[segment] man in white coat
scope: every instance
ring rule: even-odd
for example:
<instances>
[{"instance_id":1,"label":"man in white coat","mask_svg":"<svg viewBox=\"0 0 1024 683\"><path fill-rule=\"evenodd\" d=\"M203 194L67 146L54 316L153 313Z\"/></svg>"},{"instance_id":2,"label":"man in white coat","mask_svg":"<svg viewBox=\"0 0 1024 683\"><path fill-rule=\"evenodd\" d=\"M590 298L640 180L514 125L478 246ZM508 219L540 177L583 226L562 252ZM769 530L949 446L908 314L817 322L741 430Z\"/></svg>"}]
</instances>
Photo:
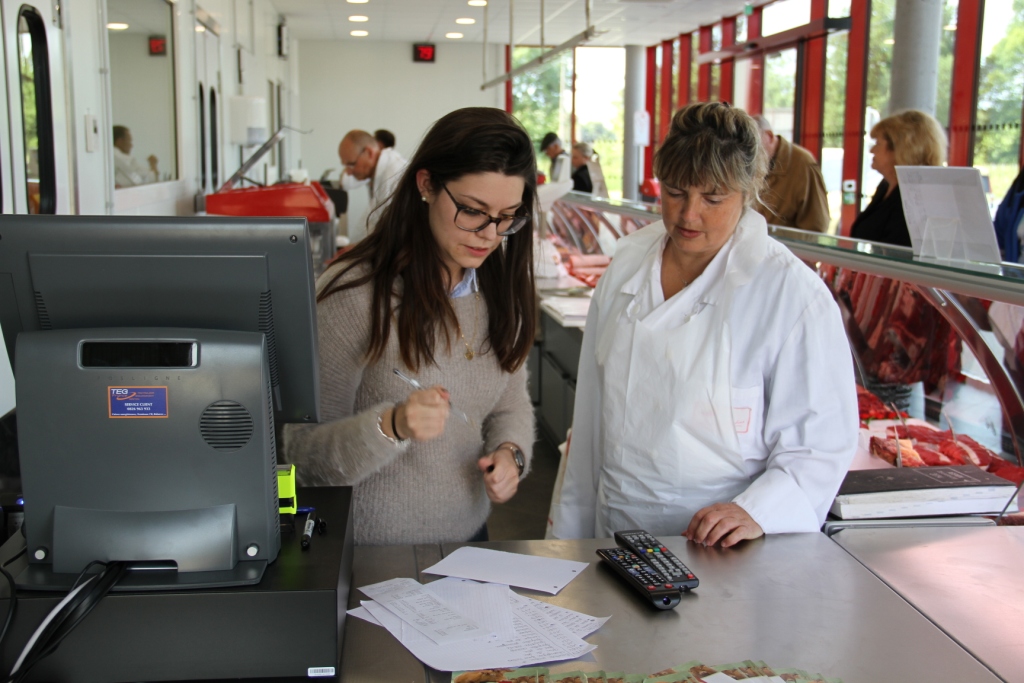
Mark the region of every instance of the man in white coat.
<instances>
[{"instance_id":1,"label":"man in white coat","mask_svg":"<svg viewBox=\"0 0 1024 683\"><path fill-rule=\"evenodd\" d=\"M359 240L373 229L384 207L389 200L408 164L407 160L392 147L385 148L368 132L361 130L352 130L345 135L340 144L338 152L343 168L342 187L348 190L358 186L360 181L369 181L369 205L366 215L357 222L349 224L349 239L353 243Z\"/></svg>"},{"instance_id":2,"label":"man in white coat","mask_svg":"<svg viewBox=\"0 0 1024 683\"><path fill-rule=\"evenodd\" d=\"M768 167L756 124L743 111L715 102L689 105L675 115L669 135L655 158L655 170L662 183L663 219L621 239L613 262L598 284L589 313L580 358L572 436L560 498L552 504L552 535L557 538L608 537L615 531L643 528L655 535L684 535L693 542L726 547L764 534L818 531L856 450L859 423L852 361L840 313L825 284L786 248L768 236L765 219L751 208Z\"/></svg>"}]
</instances>

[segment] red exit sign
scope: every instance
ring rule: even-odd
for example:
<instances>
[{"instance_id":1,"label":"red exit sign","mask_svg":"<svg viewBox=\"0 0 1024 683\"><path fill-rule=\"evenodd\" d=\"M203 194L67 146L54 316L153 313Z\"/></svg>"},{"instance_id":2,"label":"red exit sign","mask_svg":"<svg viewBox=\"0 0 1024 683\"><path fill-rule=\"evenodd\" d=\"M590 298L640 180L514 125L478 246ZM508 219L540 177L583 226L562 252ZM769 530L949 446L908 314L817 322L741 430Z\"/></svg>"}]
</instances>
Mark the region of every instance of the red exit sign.
<instances>
[{"instance_id":1,"label":"red exit sign","mask_svg":"<svg viewBox=\"0 0 1024 683\"><path fill-rule=\"evenodd\" d=\"M165 36L150 36L148 40L149 48L149 53L151 56L156 55L162 56L167 54L167 40Z\"/></svg>"},{"instance_id":2,"label":"red exit sign","mask_svg":"<svg viewBox=\"0 0 1024 683\"><path fill-rule=\"evenodd\" d=\"M435 62L436 48L434 44L415 44L413 56L414 58L414 62Z\"/></svg>"}]
</instances>

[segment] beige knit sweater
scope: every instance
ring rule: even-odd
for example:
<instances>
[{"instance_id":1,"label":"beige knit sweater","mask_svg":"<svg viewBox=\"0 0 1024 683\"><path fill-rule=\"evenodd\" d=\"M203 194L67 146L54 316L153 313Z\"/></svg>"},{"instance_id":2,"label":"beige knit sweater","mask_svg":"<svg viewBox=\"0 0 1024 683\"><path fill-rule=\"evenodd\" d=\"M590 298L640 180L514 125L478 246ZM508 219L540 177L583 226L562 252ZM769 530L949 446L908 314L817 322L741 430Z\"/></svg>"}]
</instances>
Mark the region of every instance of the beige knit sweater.
<instances>
[{"instance_id":1,"label":"beige knit sweater","mask_svg":"<svg viewBox=\"0 0 1024 683\"><path fill-rule=\"evenodd\" d=\"M486 343L487 310L484 298L471 295L451 300L461 327L477 356L467 361L463 341L454 335L450 354L442 338L435 350L436 364L413 373L402 363L394 327L383 358L370 365L365 358L370 336L371 285L333 294L318 305L321 423L314 425L285 425L282 442L282 461L295 463L299 485L353 485L353 508L356 545L410 544L466 541L485 523L491 507L476 460L507 440L521 446L529 466L534 438L534 417L526 386L525 366L511 375L503 371ZM450 392L452 405L468 414L470 425L450 414L443 435L428 442L407 441L396 446L379 433L376 420L388 407L404 400L414 390L393 373L394 367L417 379L425 386L442 385ZM320 279L321 285L337 271L330 268Z\"/></svg>"}]
</instances>

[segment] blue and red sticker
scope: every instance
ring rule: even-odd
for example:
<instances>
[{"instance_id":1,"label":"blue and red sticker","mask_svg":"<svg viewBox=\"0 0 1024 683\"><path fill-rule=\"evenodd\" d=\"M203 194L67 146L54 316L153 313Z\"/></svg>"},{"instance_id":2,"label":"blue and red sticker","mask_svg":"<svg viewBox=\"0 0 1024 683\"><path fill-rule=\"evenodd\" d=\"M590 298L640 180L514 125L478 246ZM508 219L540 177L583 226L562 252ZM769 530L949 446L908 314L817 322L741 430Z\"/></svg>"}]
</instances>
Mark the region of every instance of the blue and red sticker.
<instances>
[{"instance_id":1,"label":"blue and red sticker","mask_svg":"<svg viewBox=\"0 0 1024 683\"><path fill-rule=\"evenodd\" d=\"M168 388L164 386L110 386L108 392L109 418L168 418Z\"/></svg>"}]
</instances>

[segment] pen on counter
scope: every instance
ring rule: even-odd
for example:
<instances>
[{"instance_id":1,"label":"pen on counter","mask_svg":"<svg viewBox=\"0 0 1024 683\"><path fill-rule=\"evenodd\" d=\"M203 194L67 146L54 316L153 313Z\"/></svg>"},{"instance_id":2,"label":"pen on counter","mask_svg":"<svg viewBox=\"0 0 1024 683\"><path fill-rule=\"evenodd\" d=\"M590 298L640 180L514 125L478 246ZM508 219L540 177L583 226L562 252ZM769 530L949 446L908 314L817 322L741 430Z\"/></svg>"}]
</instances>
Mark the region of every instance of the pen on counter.
<instances>
[{"instance_id":1,"label":"pen on counter","mask_svg":"<svg viewBox=\"0 0 1024 683\"><path fill-rule=\"evenodd\" d=\"M393 371L395 375L414 388L418 390L425 390L426 388L417 380L405 374L396 368ZM462 411L454 407L449 400L450 413L461 419L468 424L470 423L468 415Z\"/></svg>"},{"instance_id":2,"label":"pen on counter","mask_svg":"<svg viewBox=\"0 0 1024 683\"><path fill-rule=\"evenodd\" d=\"M316 522L313 511L310 511L307 515L301 540L301 548L306 551L310 546L313 532L316 526Z\"/></svg>"}]
</instances>

